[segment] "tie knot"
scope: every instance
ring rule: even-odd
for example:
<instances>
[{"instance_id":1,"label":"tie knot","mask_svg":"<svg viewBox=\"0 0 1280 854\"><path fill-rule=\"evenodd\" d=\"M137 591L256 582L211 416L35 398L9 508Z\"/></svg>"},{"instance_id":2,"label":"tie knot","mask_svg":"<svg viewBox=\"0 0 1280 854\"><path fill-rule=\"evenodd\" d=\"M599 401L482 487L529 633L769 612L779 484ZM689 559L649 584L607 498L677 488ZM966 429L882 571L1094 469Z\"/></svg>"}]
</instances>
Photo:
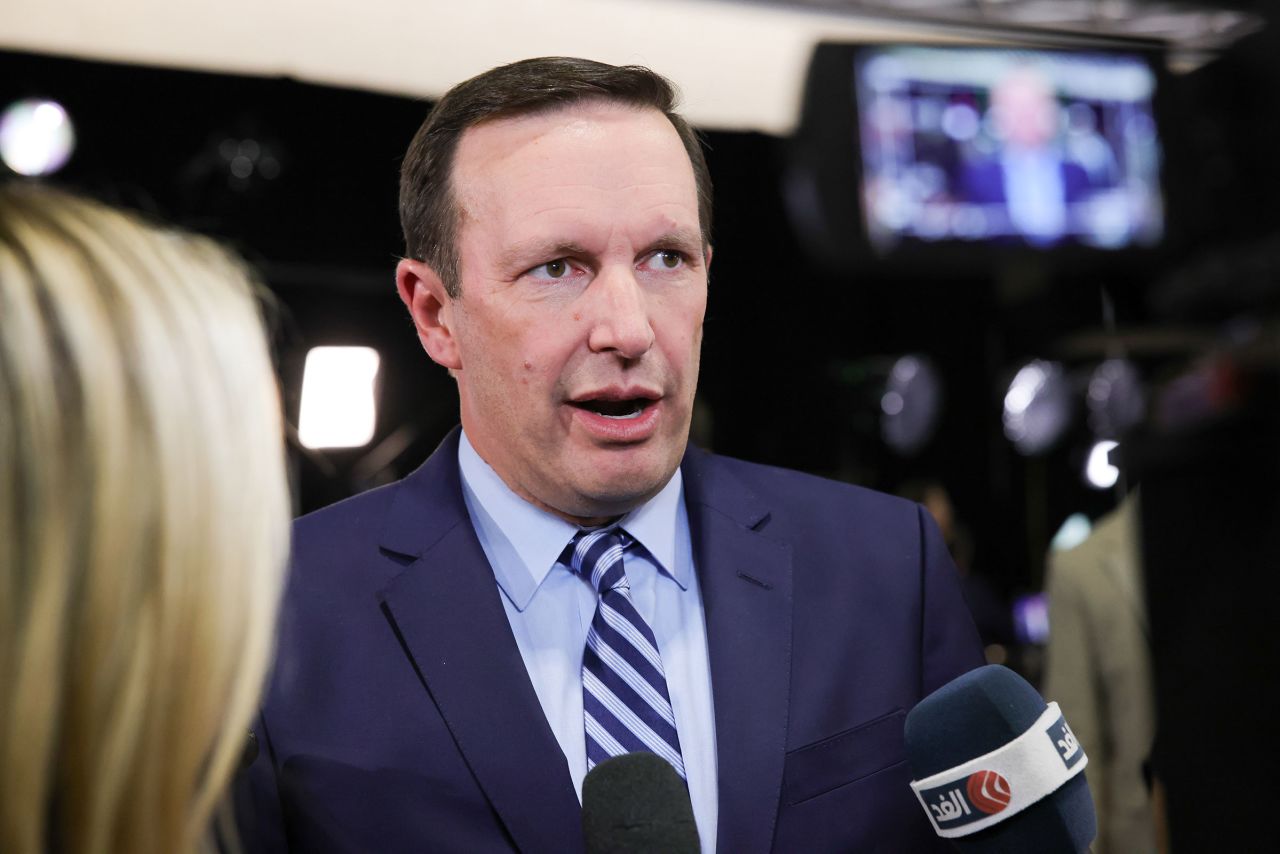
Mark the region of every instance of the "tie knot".
<instances>
[{"instance_id":1,"label":"tie knot","mask_svg":"<svg viewBox=\"0 0 1280 854\"><path fill-rule=\"evenodd\" d=\"M612 527L579 531L565 548L562 559L573 571L582 575L590 580L598 594L617 589L629 589L623 565L623 553L633 540L622 528Z\"/></svg>"}]
</instances>

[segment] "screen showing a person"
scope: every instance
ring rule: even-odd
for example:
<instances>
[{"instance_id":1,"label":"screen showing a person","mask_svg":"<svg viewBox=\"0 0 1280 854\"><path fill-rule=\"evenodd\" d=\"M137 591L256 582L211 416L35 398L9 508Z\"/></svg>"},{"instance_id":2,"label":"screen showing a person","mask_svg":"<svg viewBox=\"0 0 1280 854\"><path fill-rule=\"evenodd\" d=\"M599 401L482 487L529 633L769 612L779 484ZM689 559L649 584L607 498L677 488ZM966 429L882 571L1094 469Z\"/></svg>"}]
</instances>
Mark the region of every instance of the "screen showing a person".
<instances>
[{"instance_id":1,"label":"screen showing a person","mask_svg":"<svg viewBox=\"0 0 1280 854\"><path fill-rule=\"evenodd\" d=\"M1147 61L1139 55L888 46L861 50L856 61L855 77L862 156L862 205L870 240L885 250L904 239L931 241L987 241L1045 247L1067 243L1109 249L1157 243L1164 229L1159 179L1160 154L1152 103L1157 80Z\"/></svg>"}]
</instances>

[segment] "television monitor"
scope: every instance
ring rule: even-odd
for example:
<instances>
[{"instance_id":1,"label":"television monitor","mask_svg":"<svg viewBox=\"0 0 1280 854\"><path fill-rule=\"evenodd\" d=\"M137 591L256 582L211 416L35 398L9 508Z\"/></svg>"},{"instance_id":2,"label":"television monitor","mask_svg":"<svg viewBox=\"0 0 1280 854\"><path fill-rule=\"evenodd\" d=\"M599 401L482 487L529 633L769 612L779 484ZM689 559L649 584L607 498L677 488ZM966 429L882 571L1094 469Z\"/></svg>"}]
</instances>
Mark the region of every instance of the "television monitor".
<instances>
[{"instance_id":1,"label":"television monitor","mask_svg":"<svg viewBox=\"0 0 1280 854\"><path fill-rule=\"evenodd\" d=\"M1165 228L1160 183L1160 149L1153 107L1157 78L1149 59L1142 54L887 45L863 46L852 51L861 217L869 243L883 252L905 242L962 242L1029 246L1038 249L1067 245L1120 249L1157 244Z\"/></svg>"}]
</instances>

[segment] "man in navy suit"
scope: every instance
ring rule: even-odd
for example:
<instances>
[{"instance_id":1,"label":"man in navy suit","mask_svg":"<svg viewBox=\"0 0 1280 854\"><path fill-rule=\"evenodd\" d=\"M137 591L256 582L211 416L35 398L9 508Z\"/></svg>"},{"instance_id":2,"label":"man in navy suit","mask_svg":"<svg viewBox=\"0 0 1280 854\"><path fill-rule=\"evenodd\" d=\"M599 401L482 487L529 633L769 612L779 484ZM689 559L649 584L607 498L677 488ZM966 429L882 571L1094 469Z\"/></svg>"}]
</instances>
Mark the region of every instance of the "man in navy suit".
<instances>
[{"instance_id":1,"label":"man in navy suit","mask_svg":"<svg viewBox=\"0 0 1280 854\"><path fill-rule=\"evenodd\" d=\"M909 788L903 741L903 715L922 696L983 661L953 567L934 525L917 505L850 486L711 455L687 446L711 259L709 175L697 137L676 113L668 81L646 70L571 59L538 59L493 69L456 87L440 101L411 144L402 172L401 213L408 247L396 280L424 348L458 383L462 424L419 469L402 481L301 518L295 529L294 575L282 610L278 662L257 730L260 752L249 774L242 832L250 850L376 852L581 852L581 782L601 750L650 749L669 758L685 777L704 851L915 851L938 844ZM569 545L614 535L626 584L608 588ZM641 717L656 709L670 725L670 745L658 745ZM629 663L658 677L631 693ZM636 647L607 649L625 634ZM619 612L603 603L625 593Z\"/></svg>"},{"instance_id":2,"label":"man in navy suit","mask_svg":"<svg viewBox=\"0 0 1280 854\"><path fill-rule=\"evenodd\" d=\"M1069 158L1060 141L1061 110L1050 77L1032 64L1014 65L991 89L991 115L999 143L993 155L971 160L962 168L958 184L963 201L983 206L993 234L1019 236L1033 245L1045 246L1088 230L1078 208L1092 193L1089 176L1083 166Z\"/></svg>"}]
</instances>

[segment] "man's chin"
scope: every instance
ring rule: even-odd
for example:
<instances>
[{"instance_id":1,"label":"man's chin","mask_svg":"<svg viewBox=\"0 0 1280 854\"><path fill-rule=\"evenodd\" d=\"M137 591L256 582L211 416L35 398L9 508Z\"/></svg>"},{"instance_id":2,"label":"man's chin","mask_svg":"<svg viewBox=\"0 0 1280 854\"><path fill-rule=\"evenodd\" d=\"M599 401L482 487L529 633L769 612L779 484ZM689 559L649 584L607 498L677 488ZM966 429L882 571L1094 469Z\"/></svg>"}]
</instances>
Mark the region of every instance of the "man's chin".
<instances>
[{"instance_id":1,"label":"man's chin","mask_svg":"<svg viewBox=\"0 0 1280 854\"><path fill-rule=\"evenodd\" d=\"M619 467L593 471L576 486L577 498L572 515L588 518L616 517L624 514L643 504L661 491L671 479L678 464L678 459L675 465L665 465L661 467Z\"/></svg>"}]
</instances>

